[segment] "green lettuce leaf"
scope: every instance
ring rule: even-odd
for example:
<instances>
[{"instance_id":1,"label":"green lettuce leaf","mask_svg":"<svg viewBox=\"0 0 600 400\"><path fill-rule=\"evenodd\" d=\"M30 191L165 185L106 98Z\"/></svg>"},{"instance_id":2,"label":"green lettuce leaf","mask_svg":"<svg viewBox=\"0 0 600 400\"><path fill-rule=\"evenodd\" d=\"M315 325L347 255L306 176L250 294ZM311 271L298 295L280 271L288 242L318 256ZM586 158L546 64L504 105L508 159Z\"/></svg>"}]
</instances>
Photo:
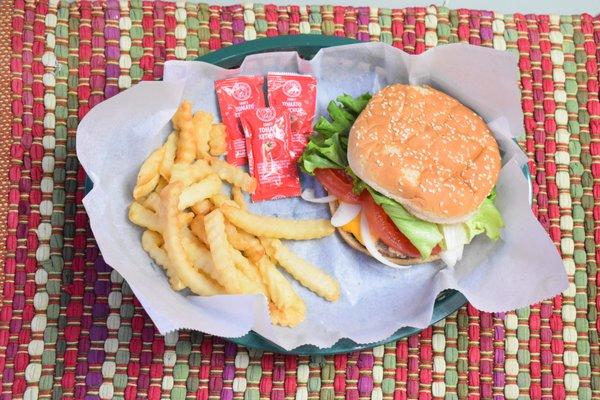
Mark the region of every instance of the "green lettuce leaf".
<instances>
[{"instance_id":1,"label":"green lettuce leaf","mask_svg":"<svg viewBox=\"0 0 600 400\"><path fill-rule=\"evenodd\" d=\"M329 103L328 107L329 119L322 116L318 120L314 127L315 134L312 136L299 160L299 163L302 169L309 174L314 174L314 170L320 168L327 168L346 169L348 166L347 157L348 135L350 129L357 117L371 98L370 94L365 94L356 98L348 95L339 96L336 100Z\"/></svg>"},{"instance_id":2,"label":"green lettuce leaf","mask_svg":"<svg viewBox=\"0 0 600 400\"><path fill-rule=\"evenodd\" d=\"M339 133L337 132L329 136L322 134L315 135L308 143L299 161L303 170L312 175L315 169L320 168L331 168L342 169L347 167L347 149L340 141Z\"/></svg>"},{"instance_id":3,"label":"green lettuce leaf","mask_svg":"<svg viewBox=\"0 0 600 400\"><path fill-rule=\"evenodd\" d=\"M360 195L363 191L369 188L369 186L363 181L353 172L349 166L344 169L348 176L352 178L353 184L353 191L356 195Z\"/></svg>"},{"instance_id":4,"label":"green lettuce leaf","mask_svg":"<svg viewBox=\"0 0 600 400\"><path fill-rule=\"evenodd\" d=\"M344 108L343 105L340 105L334 101L331 101L328 106L327 110L332 120L331 125L335 128L336 132L343 133L347 133L350 129L356 118L356 116L351 113Z\"/></svg>"},{"instance_id":5,"label":"green lettuce leaf","mask_svg":"<svg viewBox=\"0 0 600 400\"><path fill-rule=\"evenodd\" d=\"M496 197L496 187L494 186L491 191L487 198L493 202L495 201Z\"/></svg>"},{"instance_id":6,"label":"green lettuce leaf","mask_svg":"<svg viewBox=\"0 0 600 400\"><path fill-rule=\"evenodd\" d=\"M330 136L337 132L336 128L335 128L329 120L322 116L318 119L318 120L314 127L314 131L322 135Z\"/></svg>"},{"instance_id":7,"label":"green lettuce leaf","mask_svg":"<svg viewBox=\"0 0 600 400\"><path fill-rule=\"evenodd\" d=\"M485 232L488 237L492 240L496 240L500 238L500 231L504 224L501 214L490 197L495 197L495 191L492 191L493 195L486 198L475 215L465 223L467 233L467 237L469 242L477 235Z\"/></svg>"},{"instance_id":8,"label":"green lettuce leaf","mask_svg":"<svg viewBox=\"0 0 600 400\"><path fill-rule=\"evenodd\" d=\"M404 234L420 253L422 258L426 258L430 256L433 249L442 241L443 237L436 224L424 221L417 218L408 212L397 202L377 192L370 188L368 189L376 203L381 206L402 234Z\"/></svg>"},{"instance_id":9,"label":"green lettuce leaf","mask_svg":"<svg viewBox=\"0 0 600 400\"><path fill-rule=\"evenodd\" d=\"M324 168L322 169L329 168L339 169L344 168L337 164L321 154L320 152L311 152L309 153L305 152L302 157L302 161L301 166L304 171L309 174L314 174L314 169Z\"/></svg>"},{"instance_id":10,"label":"green lettuce leaf","mask_svg":"<svg viewBox=\"0 0 600 400\"><path fill-rule=\"evenodd\" d=\"M349 111L358 116L366 106L372 97L368 92L356 98L345 94L338 97L337 100L340 103Z\"/></svg>"}]
</instances>

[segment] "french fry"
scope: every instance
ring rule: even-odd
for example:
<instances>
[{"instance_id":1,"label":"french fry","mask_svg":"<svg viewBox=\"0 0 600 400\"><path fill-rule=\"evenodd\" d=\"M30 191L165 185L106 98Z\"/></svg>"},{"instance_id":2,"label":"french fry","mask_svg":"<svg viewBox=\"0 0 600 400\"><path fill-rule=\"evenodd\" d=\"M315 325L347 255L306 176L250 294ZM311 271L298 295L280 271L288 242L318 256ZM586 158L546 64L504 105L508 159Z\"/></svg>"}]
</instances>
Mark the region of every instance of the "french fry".
<instances>
[{"instance_id":1,"label":"french fry","mask_svg":"<svg viewBox=\"0 0 600 400\"><path fill-rule=\"evenodd\" d=\"M210 149L209 145L210 135L210 131L212 127L213 115L203 111L198 111L193 116L192 122L193 124L193 130L196 147L196 158L209 158L209 153Z\"/></svg>"},{"instance_id":2,"label":"french fry","mask_svg":"<svg viewBox=\"0 0 600 400\"><path fill-rule=\"evenodd\" d=\"M136 202L133 202L130 207L128 216L131 222L137 225L151 230L157 232L162 232L162 225L159 217L152 209L148 208L141 204ZM177 215L178 222L180 226L186 225L190 223L194 217L194 213L181 213ZM152 206L156 206L158 211L160 201L156 204L152 204Z\"/></svg>"},{"instance_id":3,"label":"french fry","mask_svg":"<svg viewBox=\"0 0 600 400\"><path fill-rule=\"evenodd\" d=\"M189 228L193 233L200 241L206 245L208 245L208 241L206 235L204 219L204 215L197 215L192 221Z\"/></svg>"},{"instance_id":4,"label":"french fry","mask_svg":"<svg viewBox=\"0 0 600 400\"><path fill-rule=\"evenodd\" d=\"M196 150L194 129L192 119L191 105L188 101L183 101L172 119L174 127L179 130L179 138L176 151L175 164L191 164L194 160L196 156Z\"/></svg>"},{"instance_id":5,"label":"french fry","mask_svg":"<svg viewBox=\"0 0 600 400\"><path fill-rule=\"evenodd\" d=\"M290 250L278 239L273 239L263 238L261 240L267 252L271 257L292 276L304 286L318 295L329 301L336 301L340 295L339 283L333 278L317 267L298 256Z\"/></svg>"},{"instance_id":6,"label":"french fry","mask_svg":"<svg viewBox=\"0 0 600 400\"><path fill-rule=\"evenodd\" d=\"M216 280L219 276L214 266L211 253L197 237L193 235L197 233L184 228L183 233L183 245L188 255L194 264L194 266L212 278ZM235 279L240 279L238 274L243 274L260 287L260 293L266 294L267 293L256 266L251 263L238 251L230 247L231 254L234 264L238 271L235 273L238 277ZM198 221L204 223L202 219Z\"/></svg>"},{"instance_id":7,"label":"french fry","mask_svg":"<svg viewBox=\"0 0 600 400\"><path fill-rule=\"evenodd\" d=\"M197 215L205 215L209 213L213 209L213 205L210 199L205 199L191 206L192 211Z\"/></svg>"},{"instance_id":8,"label":"french fry","mask_svg":"<svg viewBox=\"0 0 600 400\"><path fill-rule=\"evenodd\" d=\"M235 267L253 281L259 283L264 288L259 272L256 266L249 261L236 247L231 244L229 244L231 254ZM203 242L207 244L206 232L204 222L204 217L198 214L194 219L190 225L191 231ZM243 248L246 250L251 249L254 244L262 248L262 246L257 238L251 237L256 241ZM226 222L225 229L234 229L236 228ZM245 240L245 236L238 234L236 229L236 235L242 239L240 240ZM228 240L230 236L226 233Z\"/></svg>"},{"instance_id":9,"label":"french fry","mask_svg":"<svg viewBox=\"0 0 600 400\"><path fill-rule=\"evenodd\" d=\"M158 194L160 194L161 191L169 182L161 175L154 191Z\"/></svg>"},{"instance_id":10,"label":"french fry","mask_svg":"<svg viewBox=\"0 0 600 400\"><path fill-rule=\"evenodd\" d=\"M247 210L247 205L242 191L239 187L235 186L231 189L233 201L238 204L239 207L244 210Z\"/></svg>"},{"instance_id":11,"label":"french fry","mask_svg":"<svg viewBox=\"0 0 600 400\"><path fill-rule=\"evenodd\" d=\"M214 266L217 273L217 281L225 288L228 293L236 294L247 293L261 293L261 288L259 284L253 282L238 270L235 267L231 254L229 250L230 246L226 239L223 215L220 210L216 209L204 217L206 235L213 261Z\"/></svg>"},{"instance_id":12,"label":"french fry","mask_svg":"<svg viewBox=\"0 0 600 400\"><path fill-rule=\"evenodd\" d=\"M213 170L222 180L226 181L235 186L239 187L246 192L253 193L256 189L257 183L256 179L252 177L240 168L226 162L217 158L211 158L211 166Z\"/></svg>"},{"instance_id":13,"label":"french fry","mask_svg":"<svg viewBox=\"0 0 600 400\"><path fill-rule=\"evenodd\" d=\"M249 260L255 263L266 253L260 241L256 237L238 229L233 225L229 223L226 223L225 228L228 241L229 241L234 248L243 252Z\"/></svg>"},{"instance_id":14,"label":"french fry","mask_svg":"<svg viewBox=\"0 0 600 400\"><path fill-rule=\"evenodd\" d=\"M151 192L146 198L142 204L144 207L154 212L157 212L159 207L160 199L159 194L155 192Z\"/></svg>"},{"instance_id":15,"label":"french fry","mask_svg":"<svg viewBox=\"0 0 600 400\"><path fill-rule=\"evenodd\" d=\"M211 168L206 160L197 160L191 164L174 164L171 169L171 175L170 182L182 181L186 187L203 179L212 173L212 169Z\"/></svg>"},{"instance_id":16,"label":"french fry","mask_svg":"<svg viewBox=\"0 0 600 400\"><path fill-rule=\"evenodd\" d=\"M195 267L216 281L217 273L214 267L210 251L189 228L185 227L182 230L182 244L188 256Z\"/></svg>"},{"instance_id":17,"label":"french fry","mask_svg":"<svg viewBox=\"0 0 600 400\"><path fill-rule=\"evenodd\" d=\"M257 267L252 263L238 250L230 246L229 250L233 259L235 267L252 281L257 283L263 288L262 293L268 293L264 287L260 273Z\"/></svg>"},{"instance_id":18,"label":"french fry","mask_svg":"<svg viewBox=\"0 0 600 400\"><path fill-rule=\"evenodd\" d=\"M220 208L225 216L231 223L247 232L259 237L278 238L285 239L302 240L320 238L332 234L334 229L329 220L297 220L257 215L228 204L222 204Z\"/></svg>"},{"instance_id":19,"label":"french fry","mask_svg":"<svg viewBox=\"0 0 600 400\"><path fill-rule=\"evenodd\" d=\"M190 228L190 226L183 226L181 229L182 241L189 241L192 246L196 247L200 247L206 250L207 251L209 251L204 242L199 238L197 236Z\"/></svg>"},{"instance_id":20,"label":"french fry","mask_svg":"<svg viewBox=\"0 0 600 400\"><path fill-rule=\"evenodd\" d=\"M192 110L191 112L192 107L190 102L186 100L181 102L174 115L172 116L171 121L174 129L178 131L182 129L183 125L192 119Z\"/></svg>"},{"instance_id":21,"label":"french fry","mask_svg":"<svg viewBox=\"0 0 600 400\"><path fill-rule=\"evenodd\" d=\"M177 149L177 143L178 141L176 132L174 131L168 136L167 140L163 146L165 150L163 160L160 168L160 172L161 176L165 178L167 182L170 180L171 173L171 169L174 163L176 153Z\"/></svg>"},{"instance_id":22,"label":"french fry","mask_svg":"<svg viewBox=\"0 0 600 400\"><path fill-rule=\"evenodd\" d=\"M144 162L139 171L137 178L136 186L134 187L133 194L134 199L138 200L152 192L155 188L159 181L160 175L159 170L164 156L165 150L161 147L153 152Z\"/></svg>"},{"instance_id":23,"label":"french fry","mask_svg":"<svg viewBox=\"0 0 600 400\"><path fill-rule=\"evenodd\" d=\"M195 215L193 212L183 212L185 213L180 213L178 216L178 221L180 225L181 226L185 227L191 223Z\"/></svg>"},{"instance_id":24,"label":"french fry","mask_svg":"<svg viewBox=\"0 0 600 400\"><path fill-rule=\"evenodd\" d=\"M136 202L132 202L129 209L128 216L129 220L133 223L137 225L156 232L161 232L162 228L162 224L156 213L145 207L141 204Z\"/></svg>"},{"instance_id":25,"label":"french fry","mask_svg":"<svg viewBox=\"0 0 600 400\"><path fill-rule=\"evenodd\" d=\"M177 207L183 187L183 183L178 182L168 185L162 190L160 196L161 200L159 210L159 215L163 224L162 231L164 242L164 248L170 260L170 265L181 282L196 294L209 296L223 293L223 289L212 280L196 270L188 257L182 244L182 237L181 228L178 219L178 212Z\"/></svg>"},{"instance_id":26,"label":"french fry","mask_svg":"<svg viewBox=\"0 0 600 400\"><path fill-rule=\"evenodd\" d=\"M280 325L292 327L297 325L304 320L306 312L306 305L296 292L289 281L286 279L270 260L266 254L259 259L257 263L261 276L269 294L269 297L272 303L270 307L272 321Z\"/></svg>"},{"instance_id":27,"label":"french fry","mask_svg":"<svg viewBox=\"0 0 600 400\"><path fill-rule=\"evenodd\" d=\"M218 193L210 197L210 201L217 207L219 207L224 204L228 204L235 207L239 207L237 204L226 195L222 193Z\"/></svg>"},{"instance_id":28,"label":"french fry","mask_svg":"<svg viewBox=\"0 0 600 400\"><path fill-rule=\"evenodd\" d=\"M169 280L169 282L172 288L177 291L184 289L185 287L176 275L170 265L170 260L169 260L166 252L160 247L163 243L162 236L157 232L146 230L142 236L142 247L158 265L162 267L165 271Z\"/></svg>"},{"instance_id":29,"label":"french fry","mask_svg":"<svg viewBox=\"0 0 600 400\"><path fill-rule=\"evenodd\" d=\"M202 180L184 189L179 200L179 210L183 210L212 196L220 192L222 186L222 182L217 175L212 174Z\"/></svg>"},{"instance_id":30,"label":"french fry","mask_svg":"<svg viewBox=\"0 0 600 400\"><path fill-rule=\"evenodd\" d=\"M226 152L227 146L226 142L227 138L227 133L226 126L221 123L217 124L213 124L209 132L209 136L210 154L214 156L218 156L223 154Z\"/></svg>"}]
</instances>

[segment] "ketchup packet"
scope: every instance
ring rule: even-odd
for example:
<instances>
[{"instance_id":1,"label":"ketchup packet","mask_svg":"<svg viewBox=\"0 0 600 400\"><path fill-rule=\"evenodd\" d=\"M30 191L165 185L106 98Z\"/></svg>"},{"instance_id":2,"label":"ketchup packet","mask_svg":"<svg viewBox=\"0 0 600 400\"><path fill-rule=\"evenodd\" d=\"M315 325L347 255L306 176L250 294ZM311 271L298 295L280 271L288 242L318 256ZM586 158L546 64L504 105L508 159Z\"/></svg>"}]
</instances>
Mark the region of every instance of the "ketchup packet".
<instances>
[{"instance_id":1,"label":"ketchup packet","mask_svg":"<svg viewBox=\"0 0 600 400\"><path fill-rule=\"evenodd\" d=\"M296 164L290 153L290 115L284 108L262 107L243 113L240 118L241 124L245 135L250 145L247 150L253 161L252 174L257 180L257 188L252 197L253 201L269 200L300 195L301 189Z\"/></svg>"},{"instance_id":2,"label":"ketchup packet","mask_svg":"<svg viewBox=\"0 0 600 400\"><path fill-rule=\"evenodd\" d=\"M270 107L285 107L290 113L292 137L292 144L291 149L294 159L299 158L305 147L312 132L312 122L315 115L316 105L316 90L317 86L315 77L308 75L304 75L285 73L268 73L267 77L268 95L268 99Z\"/></svg>"},{"instance_id":3,"label":"ketchup packet","mask_svg":"<svg viewBox=\"0 0 600 400\"><path fill-rule=\"evenodd\" d=\"M239 116L246 111L265 106L265 101L263 91L264 78L260 76L239 76L215 81L215 88L218 100L222 122L226 125L228 133L227 138L227 150L226 159L228 163L243 167L247 160L246 145L243 132L241 131L238 120Z\"/></svg>"}]
</instances>

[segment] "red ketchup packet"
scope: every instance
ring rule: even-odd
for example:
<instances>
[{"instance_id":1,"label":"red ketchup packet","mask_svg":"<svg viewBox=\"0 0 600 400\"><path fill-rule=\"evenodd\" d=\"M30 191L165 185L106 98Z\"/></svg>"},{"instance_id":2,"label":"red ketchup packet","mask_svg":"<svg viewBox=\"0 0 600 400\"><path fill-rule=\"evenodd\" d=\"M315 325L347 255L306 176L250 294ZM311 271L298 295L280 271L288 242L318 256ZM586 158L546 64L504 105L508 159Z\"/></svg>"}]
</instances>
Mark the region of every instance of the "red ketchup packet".
<instances>
[{"instance_id":1,"label":"red ketchup packet","mask_svg":"<svg viewBox=\"0 0 600 400\"><path fill-rule=\"evenodd\" d=\"M252 201L270 200L288 197L300 196L301 188L295 162L290 153L289 145L290 141L290 115L284 108L262 107L243 113L240 118L241 124L245 135L249 143L248 152L252 154L253 165L251 169L253 175L257 180L257 188L252 197Z\"/></svg>"},{"instance_id":2,"label":"red ketchup packet","mask_svg":"<svg viewBox=\"0 0 600 400\"><path fill-rule=\"evenodd\" d=\"M291 122L292 140L291 151L295 160L299 158L305 147L312 132L312 123L315 115L316 105L316 78L312 76L287 73L268 73L267 77L268 95L268 99L270 107L282 107L286 109L290 112Z\"/></svg>"},{"instance_id":3,"label":"red ketchup packet","mask_svg":"<svg viewBox=\"0 0 600 400\"><path fill-rule=\"evenodd\" d=\"M265 106L265 101L263 91L264 78L260 76L238 76L230 78L215 81L215 88L218 100L222 122L226 125L228 133L227 138L227 150L226 159L228 163L243 167L247 161L246 144L243 133L240 128L238 118L242 113L256 108Z\"/></svg>"}]
</instances>

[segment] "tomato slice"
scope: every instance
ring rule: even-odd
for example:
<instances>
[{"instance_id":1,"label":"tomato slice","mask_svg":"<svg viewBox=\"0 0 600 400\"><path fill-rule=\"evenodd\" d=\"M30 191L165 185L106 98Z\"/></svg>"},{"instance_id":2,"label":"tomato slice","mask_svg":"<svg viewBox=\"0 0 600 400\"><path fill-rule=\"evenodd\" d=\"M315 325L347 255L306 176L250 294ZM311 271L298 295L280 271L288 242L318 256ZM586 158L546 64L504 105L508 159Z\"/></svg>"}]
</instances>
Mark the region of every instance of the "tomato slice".
<instances>
[{"instance_id":1,"label":"tomato slice","mask_svg":"<svg viewBox=\"0 0 600 400\"><path fill-rule=\"evenodd\" d=\"M361 203L360 197L353 192L353 185L352 180L343 170L339 169L328 168L326 169L315 169L314 172L317 179L325 188L329 194L336 196L338 199L347 203L356 204Z\"/></svg>"},{"instance_id":2,"label":"tomato slice","mask_svg":"<svg viewBox=\"0 0 600 400\"><path fill-rule=\"evenodd\" d=\"M377 204L369 193L365 192L361 197L362 212L364 212L366 216L370 231L387 245L393 249L409 257L420 257L420 253L413 244L409 241L407 237L401 233L390 218L385 212L382 207ZM435 248L439 251L439 247ZM436 252L434 248L434 254Z\"/></svg>"}]
</instances>

